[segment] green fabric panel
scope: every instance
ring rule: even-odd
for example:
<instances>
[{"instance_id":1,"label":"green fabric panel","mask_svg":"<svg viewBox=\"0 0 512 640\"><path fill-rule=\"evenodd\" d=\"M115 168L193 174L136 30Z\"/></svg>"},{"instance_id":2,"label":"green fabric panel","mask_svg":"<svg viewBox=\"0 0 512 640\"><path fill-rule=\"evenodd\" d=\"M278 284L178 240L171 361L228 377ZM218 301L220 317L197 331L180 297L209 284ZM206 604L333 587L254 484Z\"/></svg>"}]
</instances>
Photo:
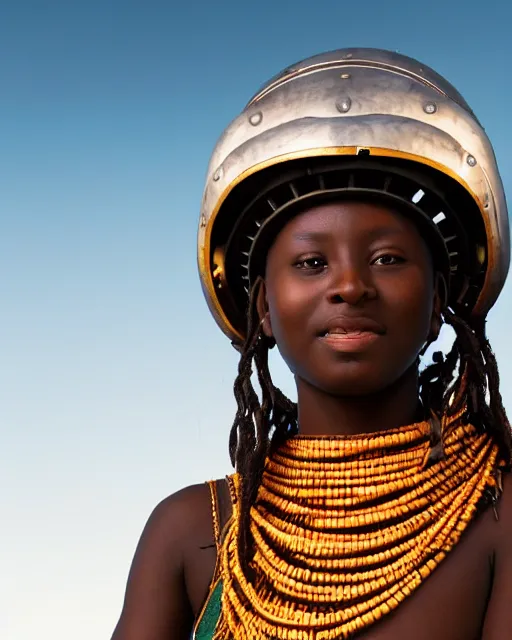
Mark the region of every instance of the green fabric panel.
<instances>
[{"instance_id":1,"label":"green fabric panel","mask_svg":"<svg viewBox=\"0 0 512 640\"><path fill-rule=\"evenodd\" d=\"M222 582L219 581L211 593L206 604L201 618L194 635L194 640L212 640L221 612L222 586Z\"/></svg>"}]
</instances>

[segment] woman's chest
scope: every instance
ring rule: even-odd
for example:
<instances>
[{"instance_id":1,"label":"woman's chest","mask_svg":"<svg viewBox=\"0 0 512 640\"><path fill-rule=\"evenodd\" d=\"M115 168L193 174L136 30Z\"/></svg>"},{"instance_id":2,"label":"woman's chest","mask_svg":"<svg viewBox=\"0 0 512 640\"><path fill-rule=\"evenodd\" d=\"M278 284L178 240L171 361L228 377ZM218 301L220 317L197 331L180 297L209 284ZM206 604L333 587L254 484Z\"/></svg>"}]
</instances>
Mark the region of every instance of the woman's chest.
<instances>
[{"instance_id":1,"label":"woman's chest","mask_svg":"<svg viewBox=\"0 0 512 640\"><path fill-rule=\"evenodd\" d=\"M377 622L353 637L362 640L412 640L476 640L480 638L492 580L488 530L489 524L489 512L470 527L459 543L436 569L412 594L407 596L393 611ZM209 590L215 564L215 550L203 550L201 555L197 554L195 576L193 589L196 594L193 604L196 617L201 613L201 605L210 593L211 599L207 605L200 636L201 640L208 640L213 632L218 615L220 599L220 590Z\"/></svg>"}]
</instances>

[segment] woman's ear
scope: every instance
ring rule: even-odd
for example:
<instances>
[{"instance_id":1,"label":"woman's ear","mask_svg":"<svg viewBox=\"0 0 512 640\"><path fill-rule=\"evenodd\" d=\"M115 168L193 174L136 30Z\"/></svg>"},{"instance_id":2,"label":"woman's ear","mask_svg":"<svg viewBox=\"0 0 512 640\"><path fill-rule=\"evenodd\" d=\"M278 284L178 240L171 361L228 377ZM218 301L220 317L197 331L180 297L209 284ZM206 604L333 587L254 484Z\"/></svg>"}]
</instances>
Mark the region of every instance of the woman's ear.
<instances>
[{"instance_id":1,"label":"woman's ear","mask_svg":"<svg viewBox=\"0 0 512 640\"><path fill-rule=\"evenodd\" d=\"M256 306L264 334L267 338L272 339L273 335L271 324L267 298L266 287L264 280L260 277L259 287L256 302Z\"/></svg>"}]
</instances>

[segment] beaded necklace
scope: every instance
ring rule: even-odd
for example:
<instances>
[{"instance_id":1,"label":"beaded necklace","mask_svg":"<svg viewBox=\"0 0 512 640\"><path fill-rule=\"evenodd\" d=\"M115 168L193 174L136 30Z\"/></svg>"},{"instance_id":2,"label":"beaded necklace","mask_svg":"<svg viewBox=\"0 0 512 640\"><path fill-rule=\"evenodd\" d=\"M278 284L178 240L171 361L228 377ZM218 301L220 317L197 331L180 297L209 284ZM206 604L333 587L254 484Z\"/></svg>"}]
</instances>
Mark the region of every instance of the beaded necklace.
<instances>
[{"instance_id":1,"label":"beaded necklace","mask_svg":"<svg viewBox=\"0 0 512 640\"><path fill-rule=\"evenodd\" d=\"M219 558L223 590L222 614L215 636L216 640L275 638L286 640L331 640L350 637L368 627L395 608L425 580L458 542L475 515L486 490L498 492L498 451L488 434L479 434L474 427L454 419L443 421L444 458L428 466L430 428L428 423L419 423L398 429L369 435L330 438L297 436L287 441L271 454L266 463L256 502L251 510L251 532L254 538L255 554L250 564L251 580L242 571L237 545L240 476L234 475L234 502L232 523L226 534Z\"/></svg>"}]
</instances>

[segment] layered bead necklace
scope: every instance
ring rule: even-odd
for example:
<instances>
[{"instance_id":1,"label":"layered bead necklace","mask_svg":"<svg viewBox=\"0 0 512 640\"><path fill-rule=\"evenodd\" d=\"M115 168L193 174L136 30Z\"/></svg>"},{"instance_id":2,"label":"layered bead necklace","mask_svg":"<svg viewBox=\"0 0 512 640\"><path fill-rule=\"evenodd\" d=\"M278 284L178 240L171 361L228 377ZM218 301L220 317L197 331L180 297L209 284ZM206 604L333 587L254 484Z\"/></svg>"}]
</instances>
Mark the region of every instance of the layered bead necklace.
<instances>
[{"instance_id":1,"label":"layered bead necklace","mask_svg":"<svg viewBox=\"0 0 512 640\"><path fill-rule=\"evenodd\" d=\"M428 466L430 425L425 422L394 430L365 436L319 437L297 436L285 442L267 460L256 502L251 510L251 532L254 539L255 553L250 565L252 577L250 581L242 569L237 543L239 520L239 503L235 495L231 525L226 534L219 559L223 590L222 615L215 636L217 640L249 640L275 638L286 640L331 640L350 637L379 620L419 587L458 542L471 521L486 490L497 491L498 450L488 435L478 433L474 427L452 420L443 424L444 458ZM235 494L239 493L241 478L234 475Z\"/></svg>"}]
</instances>

